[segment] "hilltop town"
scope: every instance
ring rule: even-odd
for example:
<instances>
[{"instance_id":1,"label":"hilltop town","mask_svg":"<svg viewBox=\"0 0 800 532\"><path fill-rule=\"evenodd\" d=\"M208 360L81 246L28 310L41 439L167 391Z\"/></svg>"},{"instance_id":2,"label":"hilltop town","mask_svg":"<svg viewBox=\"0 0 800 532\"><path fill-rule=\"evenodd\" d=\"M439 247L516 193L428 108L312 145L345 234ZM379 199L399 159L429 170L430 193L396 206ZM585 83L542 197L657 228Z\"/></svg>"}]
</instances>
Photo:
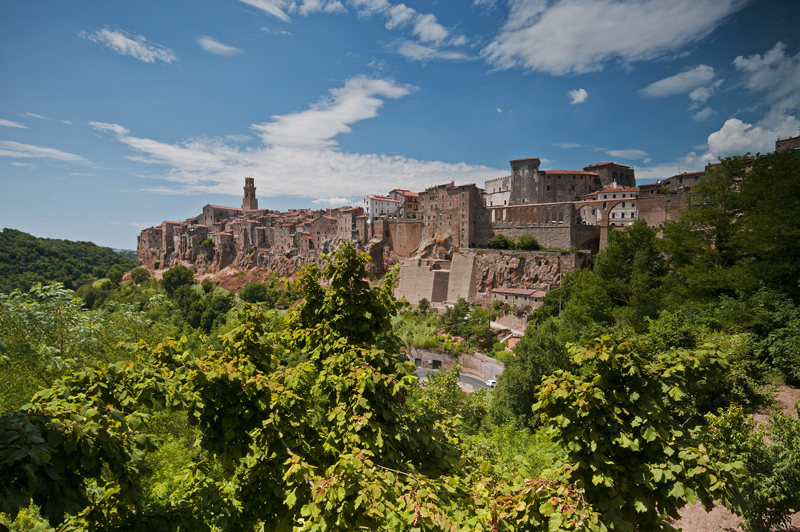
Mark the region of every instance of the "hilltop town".
<instances>
[{"instance_id":1,"label":"hilltop town","mask_svg":"<svg viewBox=\"0 0 800 532\"><path fill-rule=\"evenodd\" d=\"M609 231L625 227L640 219L653 228L677 218L687 205L687 195L715 165L709 165L705 171L679 174L651 184L637 186L634 168L612 162L601 162L576 170L545 170L537 157L510 161L511 174L487 181L483 185L446 183L418 192L397 188L385 194L365 197L361 205L322 210L296 209L282 212L259 208L254 177L245 178L242 207L206 205L198 216L182 221L168 221L142 231L137 242L138 265L157 270L185 262L202 272L217 272L229 266L242 269L259 267L279 269L276 262L291 261L284 269L298 268L316 260L320 252L328 252L342 241L355 242L374 257L374 275L382 275L392 265L403 262L398 292L413 304L424 298L437 304L464 297L473 302L500 298L514 306L537 306L550 286L558 283L562 274L581 266L586 259L605 247ZM512 260L486 248L488 241L500 234L513 239L530 234L544 249L559 250L516 253ZM775 150L798 150L800 137L777 141Z\"/></svg>"}]
</instances>

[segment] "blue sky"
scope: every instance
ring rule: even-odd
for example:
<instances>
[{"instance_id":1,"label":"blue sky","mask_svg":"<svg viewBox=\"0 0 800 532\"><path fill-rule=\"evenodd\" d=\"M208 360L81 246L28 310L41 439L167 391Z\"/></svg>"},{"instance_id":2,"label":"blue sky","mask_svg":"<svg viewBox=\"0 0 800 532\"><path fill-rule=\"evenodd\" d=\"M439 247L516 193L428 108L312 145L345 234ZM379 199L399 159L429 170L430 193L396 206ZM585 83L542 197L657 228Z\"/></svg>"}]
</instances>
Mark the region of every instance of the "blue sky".
<instances>
[{"instance_id":1,"label":"blue sky","mask_svg":"<svg viewBox=\"0 0 800 532\"><path fill-rule=\"evenodd\" d=\"M389 0L190 0L84 1L0 0L0 224L44 237L94 241L101 245L133 250L141 228L196 215L206 203L240 206L244 176L254 176L261 208L281 209L355 204L365 195L403 188L418 190L443 182L476 183L509 174L509 159L540 157L543 169L576 169L605 160L633 166L639 183L698 169L724 155L772 151L776 138L800 135L800 2L793 0L454 0L396 2Z\"/></svg>"}]
</instances>

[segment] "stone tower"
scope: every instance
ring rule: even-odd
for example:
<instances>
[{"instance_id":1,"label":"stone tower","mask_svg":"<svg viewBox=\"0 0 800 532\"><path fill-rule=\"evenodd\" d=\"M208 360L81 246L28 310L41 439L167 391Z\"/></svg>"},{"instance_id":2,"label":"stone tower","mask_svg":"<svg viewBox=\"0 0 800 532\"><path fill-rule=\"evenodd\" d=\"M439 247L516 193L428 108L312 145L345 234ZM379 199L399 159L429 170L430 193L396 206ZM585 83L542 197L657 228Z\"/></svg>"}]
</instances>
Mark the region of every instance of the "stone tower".
<instances>
[{"instance_id":1,"label":"stone tower","mask_svg":"<svg viewBox=\"0 0 800 532\"><path fill-rule=\"evenodd\" d=\"M258 210L258 201L255 194L256 188L254 185L254 179L251 177L245 177L244 195L242 209L243 211L247 211Z\"/></svg>"}]
</instances>

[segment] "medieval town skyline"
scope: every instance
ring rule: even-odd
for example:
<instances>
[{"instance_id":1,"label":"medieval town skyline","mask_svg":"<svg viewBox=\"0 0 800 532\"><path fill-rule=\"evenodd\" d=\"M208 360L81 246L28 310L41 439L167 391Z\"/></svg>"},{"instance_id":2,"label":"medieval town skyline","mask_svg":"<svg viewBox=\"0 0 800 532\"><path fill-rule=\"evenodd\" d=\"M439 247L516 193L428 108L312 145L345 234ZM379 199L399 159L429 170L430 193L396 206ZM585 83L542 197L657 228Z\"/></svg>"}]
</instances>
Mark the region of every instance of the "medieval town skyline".
<instances>
[{"instance_id":1,"label":"medieval town skyline","mask_svg":"<svg viewBox=\"0 0 800 532\"><path fill-rule=\"evenodd\" d=\"M771 151L777 138L800 134L800 37L800 4L788 0L640 1L592 0L433 2L390 2L386 0L251 0L118 4L84 0L68 5L42 2L4 3L0 23L0 167L0 224L44 237L86 240L117 248L134 249L138 232L165 219L181 220L194 215L203 204L237 205L244 176L256 177L260 207L279 210L357 205L364 196L400 188L418 192L442 183L477 184L509 175L508 160L537 157L545 170L576 170L606 160L635 168L638 184L698 170L722 156Z\"/></svg>"}]
</instances>

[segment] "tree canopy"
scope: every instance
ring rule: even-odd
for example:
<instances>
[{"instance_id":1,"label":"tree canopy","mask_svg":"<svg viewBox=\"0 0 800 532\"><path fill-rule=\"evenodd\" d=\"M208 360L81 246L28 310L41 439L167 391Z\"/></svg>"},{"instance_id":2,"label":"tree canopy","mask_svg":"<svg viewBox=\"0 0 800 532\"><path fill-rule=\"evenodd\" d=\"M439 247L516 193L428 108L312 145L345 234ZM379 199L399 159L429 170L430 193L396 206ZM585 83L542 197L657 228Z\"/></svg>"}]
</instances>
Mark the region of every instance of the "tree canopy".
<instances>
[{"instance_id":1,"label":"tree canopy","mask_svg":"<svg viewBox=\"0 0 800 532\"><path fill-rule=\"evenodd\" d=\"M89 242L75 242L66 240L39 238L14 229L4 228L0 233L0 292L9 293L16 289L26 292L36 283L48 284L55 283L63 283L66 288L73 289L93 278L104 278L113 265L118 265L124 272L136 267L136 261L122 254Z\"/></svg>"}]
</instances>

